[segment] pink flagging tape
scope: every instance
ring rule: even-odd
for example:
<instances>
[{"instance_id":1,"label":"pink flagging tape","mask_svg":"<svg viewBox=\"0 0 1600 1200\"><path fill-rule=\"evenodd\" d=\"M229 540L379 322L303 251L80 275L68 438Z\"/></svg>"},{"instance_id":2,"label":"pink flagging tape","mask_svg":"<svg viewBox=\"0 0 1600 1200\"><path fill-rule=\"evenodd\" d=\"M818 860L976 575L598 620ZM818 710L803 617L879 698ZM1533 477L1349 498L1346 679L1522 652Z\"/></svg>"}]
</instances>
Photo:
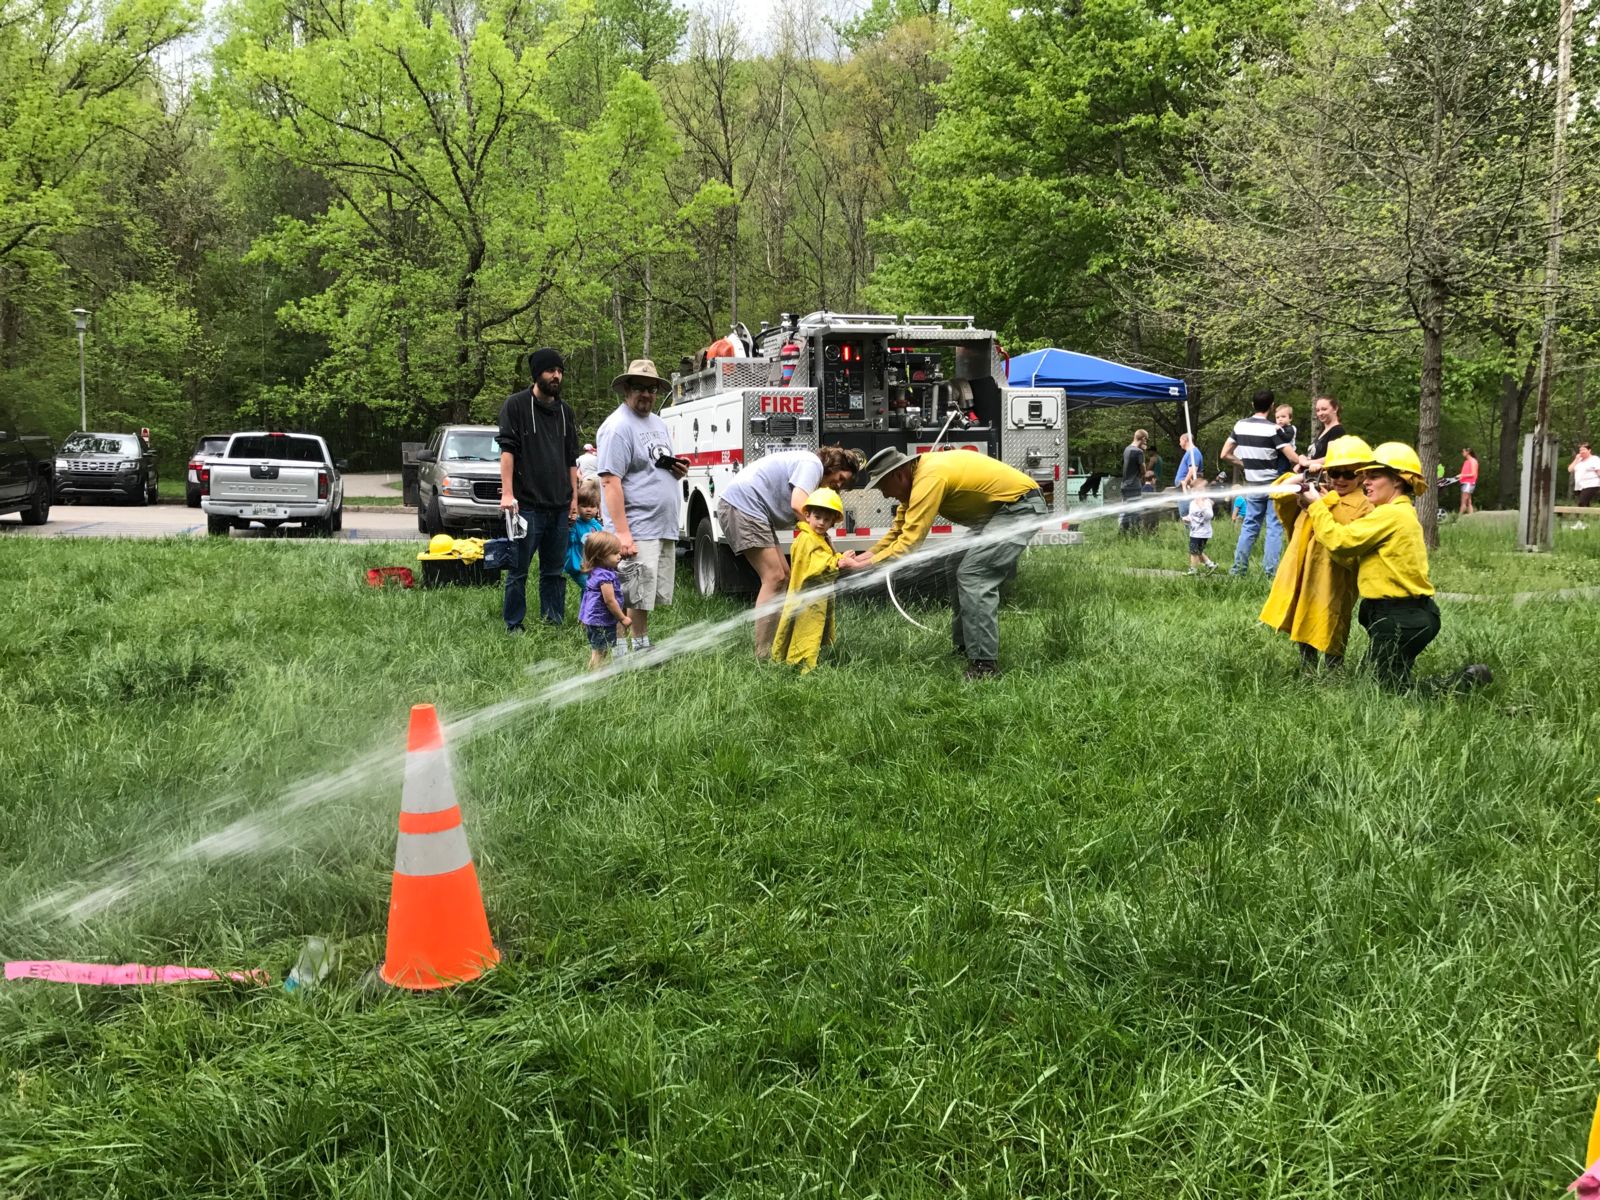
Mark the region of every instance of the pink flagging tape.
<instances>
[{"instance_id":1,"label":"pink flagging tape","mask_svg":"<svg viewBox=\"0 0 1600 1200\"><path fill-rule=\"evenodd\" d=\"M139 964L114 965L70 962L58 960L10 961L5 963L4 976L5 980L30 979L94 986L113 986L208 981L230 981L265 984L270 982L270 976L263 970L220 973L207 969L176 966L150 966Z\"/></svg>"}]
</instances>

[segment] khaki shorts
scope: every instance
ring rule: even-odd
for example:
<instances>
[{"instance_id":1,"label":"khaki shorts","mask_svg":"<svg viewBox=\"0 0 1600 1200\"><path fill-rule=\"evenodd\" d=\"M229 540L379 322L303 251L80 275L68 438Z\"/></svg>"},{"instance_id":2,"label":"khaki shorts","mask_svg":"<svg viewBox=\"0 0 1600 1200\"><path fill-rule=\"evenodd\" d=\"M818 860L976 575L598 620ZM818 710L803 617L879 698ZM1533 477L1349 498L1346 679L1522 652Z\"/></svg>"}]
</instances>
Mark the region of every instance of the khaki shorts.
<instances>
[{"instance_id":1,"label":"khaki shorts","mask_svg":"<svg viewBox=\"0 0 1600 1200\"><path fill-rule=\"evenodd\" d=\"M716 516L724 539L734 553L742 555L749 550L770 546L775 548L778 544L775 530L763 519L748 515L735 508L724 499L717 501Z\"/></svg>"},{"instance_id":2,"label":"khaki shorts","mask_svg":"<svg viewBox=\"0 0 1600 1200\"><path fill-rule=\"evenodd\" d=\"M672 603L674 586L677 544L675 540L636 540L637 556L620 560L618 571L629 608L647 612Z\"/></svg>"}]
</instances>

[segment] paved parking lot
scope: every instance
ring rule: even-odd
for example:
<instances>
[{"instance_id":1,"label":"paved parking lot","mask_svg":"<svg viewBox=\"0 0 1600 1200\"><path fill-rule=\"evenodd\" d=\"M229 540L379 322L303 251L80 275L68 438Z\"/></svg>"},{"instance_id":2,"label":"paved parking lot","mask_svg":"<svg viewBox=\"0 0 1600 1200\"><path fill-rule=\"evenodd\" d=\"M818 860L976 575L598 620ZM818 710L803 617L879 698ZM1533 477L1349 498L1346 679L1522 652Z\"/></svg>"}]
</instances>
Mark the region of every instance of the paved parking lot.
<instances>
[{"instance_id":1,"label":"paved parking lot","mask_svg":"<svg viewBox=\"0 0 1600 1200\"><path fill-rule=\"evenodd\" d=\"M24 526L17 515L0 516L0 536L151 538L166 537L207 536L203 511L181 505L165 504L147 507L131 506L53 505L48 522L42 526ZM353 512L346 509L343 529L334 540L357 541L419 540L415 513L409 510ZM299 528L272 530L255 529L231 532L233 538L297 538L311 536Z\"/></svg>"}]
</instances>

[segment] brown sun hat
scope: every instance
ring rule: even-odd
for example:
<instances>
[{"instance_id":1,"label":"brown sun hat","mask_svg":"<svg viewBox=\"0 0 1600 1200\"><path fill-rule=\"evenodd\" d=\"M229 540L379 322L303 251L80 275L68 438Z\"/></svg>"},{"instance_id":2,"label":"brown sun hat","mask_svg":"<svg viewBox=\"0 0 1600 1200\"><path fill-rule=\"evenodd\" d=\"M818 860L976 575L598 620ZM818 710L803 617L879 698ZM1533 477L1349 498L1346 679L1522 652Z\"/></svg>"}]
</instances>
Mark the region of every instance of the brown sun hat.
<instances>
[{"instance_id":1,"label":"brown sun hat","mask_svg":"<svg viewBox=\"0 0 1600 1200\"><path fill-rule=\"evenodd\" d=\"M671 385L670 380L660 376L652 360L642 358L631 361L627 370L613 379L611 386L612 390L619 395L625 395L629 384L637 382L646 382L654 386L657 392L668 390Z\"/></svg>"}]
</instances>

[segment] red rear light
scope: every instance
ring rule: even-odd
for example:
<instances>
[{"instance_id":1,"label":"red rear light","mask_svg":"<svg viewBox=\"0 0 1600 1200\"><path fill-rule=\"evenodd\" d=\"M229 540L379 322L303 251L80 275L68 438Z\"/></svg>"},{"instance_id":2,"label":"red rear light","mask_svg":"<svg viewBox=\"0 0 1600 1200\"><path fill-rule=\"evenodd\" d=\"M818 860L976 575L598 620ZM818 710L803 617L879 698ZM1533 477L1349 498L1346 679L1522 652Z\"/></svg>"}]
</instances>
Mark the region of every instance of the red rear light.
<instances>
[{"instance_id":1,"label":"red rear light","mask_svg":"<svg viewBox=\"0 0 1600 1200\"><path fill-rule=\"evenodd\" d=\"M1061 468L1059 464L1054 465L1054 479L1058 482L1061 478Z\"/></svg>"},{"instance_id":2,"label":"red rear light","mask_svg":"<svg viewBox=\"0 0 1600 1200\"><path fill-rule=\"evenodd\" d=\"M317 484L318 488L317 495L317 499L324 499L328 498L329 492L329 476L327 472L323 471L318 471Z\"/></svg>"},{"instance_id":3,"label":"red rear light","mask_svg":"<svg viewBox=\"0 0 1600 1200\"><path fill-rule=\"evenodd\" d=\"M210 470L208 466L201 464L198 467L198 479L200 490L202 495L209 495Z\"/></svg>"}]
</instances>

